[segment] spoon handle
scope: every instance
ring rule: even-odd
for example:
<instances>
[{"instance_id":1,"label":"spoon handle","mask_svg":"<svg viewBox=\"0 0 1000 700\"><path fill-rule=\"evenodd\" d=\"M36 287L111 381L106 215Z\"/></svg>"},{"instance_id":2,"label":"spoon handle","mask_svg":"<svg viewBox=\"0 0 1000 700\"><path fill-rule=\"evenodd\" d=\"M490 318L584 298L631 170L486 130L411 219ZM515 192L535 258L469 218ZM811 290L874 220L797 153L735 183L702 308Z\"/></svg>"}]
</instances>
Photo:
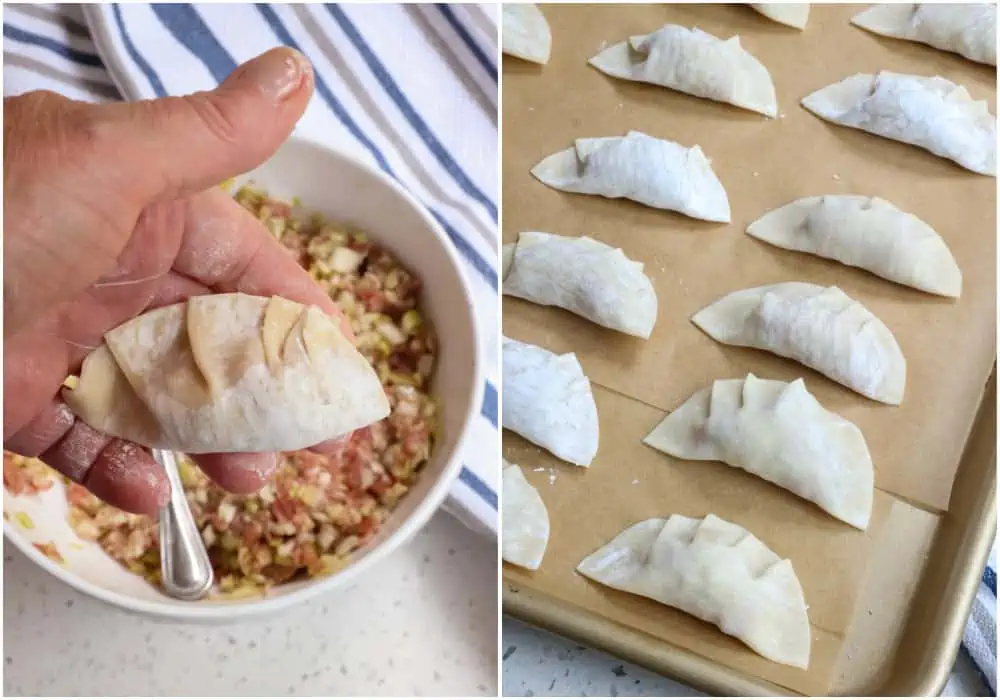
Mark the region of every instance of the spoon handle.
<instances>
[{"instance_id":1,"label":"spoon handle","mask_svg":"<svg viewBox=\"0 0 1000 700\"><path fill-rule=\"evenodd\" d=\"M162 586L168 595L177 599L193 601L203 598L213 584L214 574L204 543L198 530L185 495L174 452L154 449L152 455L165 469L171 485L171 501L161 510L159 519Z\"/></svg>"}]
</instances>

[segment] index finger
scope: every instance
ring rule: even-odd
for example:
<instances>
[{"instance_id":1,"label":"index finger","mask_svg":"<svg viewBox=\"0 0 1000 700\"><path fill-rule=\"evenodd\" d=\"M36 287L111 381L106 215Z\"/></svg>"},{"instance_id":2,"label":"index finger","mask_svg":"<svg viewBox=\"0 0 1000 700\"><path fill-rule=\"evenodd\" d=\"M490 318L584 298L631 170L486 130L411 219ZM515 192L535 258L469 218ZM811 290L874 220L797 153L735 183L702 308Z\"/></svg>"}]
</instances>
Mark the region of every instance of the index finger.
<instances>
[{"instance_id":1,"label":"index finger","mask_svg":"<svg viewBox=\"0 0 1000 700\"><path fill-rule=\"evenodd\" d=\"M257 219L219 188L214 188L189 198L183 240L173 266L175 270L219 292L239 292L260 296L280 296L308 305L315 305L330 315L341 320L341 327L346 336L353 341L354 337L349 320L324 291Z\"/></svg>"}]
</instances>

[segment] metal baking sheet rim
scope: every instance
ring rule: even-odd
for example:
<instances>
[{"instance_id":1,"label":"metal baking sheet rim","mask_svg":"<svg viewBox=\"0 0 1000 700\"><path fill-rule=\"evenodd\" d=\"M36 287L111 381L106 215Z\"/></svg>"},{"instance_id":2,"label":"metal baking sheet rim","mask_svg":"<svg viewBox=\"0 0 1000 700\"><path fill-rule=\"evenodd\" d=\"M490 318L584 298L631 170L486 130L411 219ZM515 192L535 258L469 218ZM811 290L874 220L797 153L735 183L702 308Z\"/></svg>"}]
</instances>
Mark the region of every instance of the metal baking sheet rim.
<instances>
[{"instance_id":1,"label":"metal baking sheet rim","mask_svg":"<svg viewBox=\"0 0 1000 700\"><path fill-rule=\"evenodd\" d=\"M965 522L960 525L961 547L953 550L953 573L938 591L923 592L928 577L926 572L903 625L903 639L910 635L915 611L923 605L928 595L935 594L931 615L938 623L920 646L931 659L919 666L922 671L899 680L893 672L883 686L867 689L869 694L902 697L930 697L939 695L946 683L961 643L964 630L997 529L996 472L996 368L994 364L967 446L983 432L993 445L990 457L976 475L981 478L974 507L965 513ZM602 650L712 695L757 697L802 696L787 688L745 674L670 643L587 611L538 591L531 590L504 578L503 612L526 623ZM939 532L932 547L930 558L938 557L944 533ZM963 515L949 512L942 517ZM991 412L993 420L984 424Z\"/></svg>"}]
</instances>

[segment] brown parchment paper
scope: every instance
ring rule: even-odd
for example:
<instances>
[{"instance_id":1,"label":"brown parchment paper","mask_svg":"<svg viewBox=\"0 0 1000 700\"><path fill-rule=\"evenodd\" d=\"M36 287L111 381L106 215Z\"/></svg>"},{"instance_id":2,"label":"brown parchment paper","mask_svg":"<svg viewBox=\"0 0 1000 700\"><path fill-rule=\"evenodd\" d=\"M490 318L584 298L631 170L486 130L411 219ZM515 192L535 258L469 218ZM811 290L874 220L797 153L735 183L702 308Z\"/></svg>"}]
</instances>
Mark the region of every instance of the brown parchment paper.
<instances>
[{"instance_id":1,"label":"brown parchment paper","mask_svg":"<svg viewBox=\"0 0 1000 700\"><path fill-rule=\"evenodd\" d=\"M543 67L503 58L503 243L511 243L525 229L595 237L644 263L659 298L659 318L651 339L644 341L606 330L566 312L504 297L503 334L559 352L575 352L595 387L601 426L601 448L590 470L574 469L505 430L504 457L521 465L547 504L553 532L542 568L533 574L505 565L505 578L799 692L814 694L827 691L859 593L895 497L933 514L946 511L955 473L995 357L996 180L971 173L919 149L824 122L798 106L801 97L855 73L884 70L950 78L995 109L995 70L921 45L878 38L848 24L863 5L813 5L807 30L800 32L772 23L748 8L734 5L543 5L554 38L551 62ZM711 512L745 526L781 555L791 559L805 590L814 632L812 662L807 673L769 663L707 625L653 603L601 588L574 573L578 561L635 521L676 512L696 517ZM744 376L749 370L762 377L790 380L801 375L822 404L860 425L876 465L877 498L872 527L859 533L785 492L728 466L677 461L640 444L641 438L668 412L715 379ZM728 292L791 279L839 286L881 318L896 336L908 361L907 393L901 408L875 403L795 363L762 352L718 345L690 323L690 315ZM924 219L945 238L964 274L963 295L957 302L934 297L830 261L769 246L745 235L745 226L767 211L804 196L839 193L877 195ZM703 148L729 195L734 222L715 225L625 201L557 192L534 180L529 171L536 162L582 137L622 135L631 129ZM587 65L587 59L608 45L667 23L696 26L723 38L739 33L743 45L769 68L776 86L781 117L776 120L661 88L609 78Z\"/></svg>"}]
</instances>

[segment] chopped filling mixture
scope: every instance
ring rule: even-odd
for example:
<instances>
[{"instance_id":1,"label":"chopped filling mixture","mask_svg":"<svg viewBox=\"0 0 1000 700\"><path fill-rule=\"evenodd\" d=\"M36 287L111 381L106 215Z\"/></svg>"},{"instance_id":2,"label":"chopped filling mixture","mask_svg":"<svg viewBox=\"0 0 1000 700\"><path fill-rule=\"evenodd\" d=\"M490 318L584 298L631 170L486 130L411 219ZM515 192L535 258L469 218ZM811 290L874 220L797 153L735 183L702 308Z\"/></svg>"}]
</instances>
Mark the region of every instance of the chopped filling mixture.
<instances>
[{"instance_id":1,"label":"chopped filling mixture","mask_svg":"<svg viewBox=\"0 0 1000 700\"><path fill-rule=\"evenodd\" d=\"M218 593L230 599L263 595L268 587L299 578L326 575L344 567L352 552L370 540L417 478L431 451L436 423L436 406L428 391L434 367L438 340L417 306L421 281L363 233L345 230L317 216L302 216L294 204L270 198L265 192L245 186L236 191L235 200L255 215L324 289L350 319L359 351L370 361L384 385L392 410L388 418L353 433L334 454L322 455L303 450L282 455L280 469L265 488L252 496L234 496L217 487L188 459L179 460L186 495L215 569ZM152 518L126 513L100 501L83 487L71 483L39 461L4 452L4 486L12 495L33 494L50 489L58 478L66 481L70 525L81 539L98 542L104 551L131 571L157 585L160 575L158 523ZM57 562L62 558L50 543L34 544Z\"/></svg>"}]
</instances>

